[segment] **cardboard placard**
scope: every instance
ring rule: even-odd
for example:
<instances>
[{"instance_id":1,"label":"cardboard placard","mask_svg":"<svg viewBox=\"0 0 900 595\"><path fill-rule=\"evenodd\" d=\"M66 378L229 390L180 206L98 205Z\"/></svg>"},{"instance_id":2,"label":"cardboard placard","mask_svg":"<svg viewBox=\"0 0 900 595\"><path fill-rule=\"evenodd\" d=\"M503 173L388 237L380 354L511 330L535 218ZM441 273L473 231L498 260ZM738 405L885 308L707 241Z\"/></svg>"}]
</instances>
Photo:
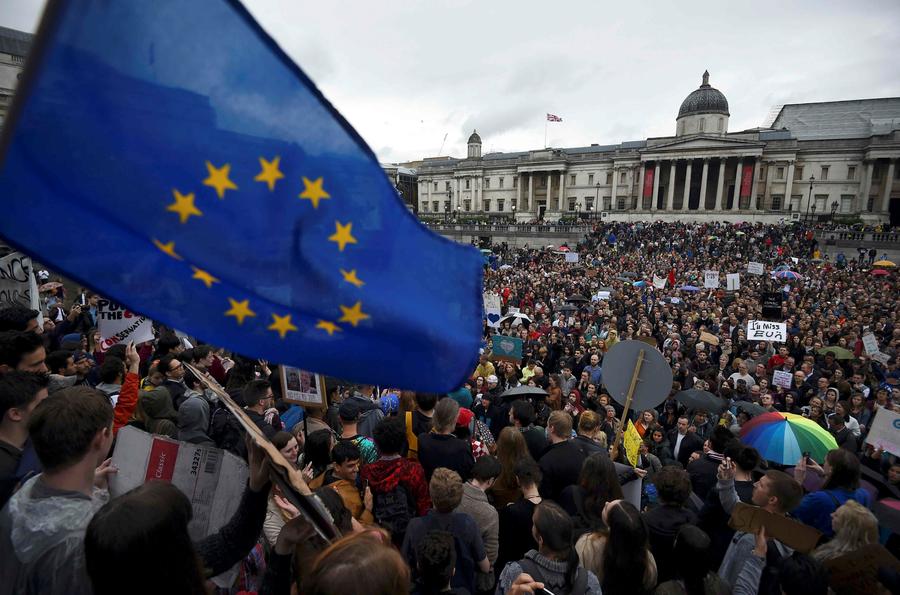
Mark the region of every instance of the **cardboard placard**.
<instances>
[{"instance_id":1,"label":"cardboard placard","mask_svg":"<svg viewBox=\"0 0 900 595\"><path fill-rule=\"evenodd\" d=\"M704 331L700 333L699 338L701 342L707 343L714 346L718 346L720 341L718 337L710 333Z\"/></svg>"},{"instance_id":2,"label":"cardboard placard","mask_svg":"<svg viewBox=\"0 0 900 595\"><path fill-rule=\"evenodd\" d=\"M837 595L865 593L877 593L882 591L877 578L879 568L883 567L892 569L896 572L900 572L900 562L883 546L879 544L867 544L861 548L826 561L825 566L829 572L829 585Z\"/></svg>"},{"instance_id":3,"label":"cardboard placard","mask_svg":"<svg viewBox=\"0 0 900 595\"><path fill-rule=\"evenodd\" d=\"M778 342L787 342L787 336L786 323L752 320L747 323L747 340L751 342L755 341Z\"/></svg>"},{"instance_id":4,"label":"cardboard placard","mask_svg":"<svg viewBox=\"0 0 900 595\"><path fill-rule=\"evenodd\" d=\"M27 256L19 252L14 252L0 259L0 309L16 305L41 311L38 290L31 259ZM43 319L39 317L38 323L43 327Z\"/></svg>"},{"instance_id":5,"label":"cardboard placard","mask_svg":"<svg viewBox=\"0 0 900 595\"><path fill-rule=\"evenodd\" d=\"M726 275L726 287L728 291L736 291L740 289L740 275L737 273L730 273Z\"/></svg>"},{"instance_id":6,"label":"cardboard placard","mask_svg":"<svg viewBox=\"0 0 900 595\"><path fill-rule=\"evenodd\" d=\"M121 305L106 299L99 299L97 308L98 329L101 335L100 350L105 351L116 344L133 342L137 345L154 339L152 321L146 317L132 312Z\"/></svg>"},{"instance_id":7,"label":"cardboard placard","mask_svg":"<svg viewBox=\"0 0 900 595\"><path fill-rule=\"evenodd\" d=\"M781 292L766 292L762 294L762 317L769 319L781 319L781 313L783 297Z\"/></svg>"},{"instance_id":8,"label":"cardboard placard","mask_svg":"<svg viewBox=\"0 0 900 595\"><path fill-rule=\"evenodd\" d=\"M296 368L287 366L280 366L280 379L282 391L282 398L287 402L304 406L321 407L327 407L324 376L316 374Z\"/></svg>"},{"instance_id":9,"label":"cardboard placard","mask_svg":"<svg viewBox=\"0 0 900 595\"><path fill-rule=\"evenodd\" d=\"M879 348L877 339L872 332L863 335L862 340L863 344L866 354L871 356L879 352Z\"/></svg>"},{"instance_id":10,"label":"cardboard placard","mask_svg":"<svg viewBox=\"0 0 900 595\"><path fill-rule=\"evenodd\" d=\"M759 275L764 275L765 269L763 264L758 262L754 262L750 261L752 262L748 262L747 270L748 274Z\"/></svg>"},{"instance_id":11,"label":"cardboard placard","mask_svg":"<svg viewBox=\"0 0 900 595\"><path fill-rule=\"evenodd\" d=\"M791 372L780 370L774 370L773 375L773 384L786 389L790 389L792 384L792 379L793 377Z\"/></svg>"},{"instance_id":12,"label":"cardboard placard","mask_svg":"<svg viewBox=\"0 0 900 595\"><path fill-rule=\"evenodd\" d=\"M715 289L719 287L719 271L715 271L706 270L704 273L704 288Z\"/></svg>"},{"instance_id":13,"label":"cardboard placard","mask_svg":"<svg viewBox=\"0 0 900 595\"><path fill-rule=\"evenodd\" d=\"M776 539L802 553L808 553L815 548L821 535L819 531L812 527L784 516L772 513L762 508L738 501L733 510L729 522L729 527L735 530L754 534L758 533L761 526L765 527L767 537Z\"/></svg>"},{"instance_id":14,"label":"cardboard placard","mask_svg":"<svg viewBox=\"0 0 900 595\"><path fill-rule=\"evenodd\" d=\"M866 438L865 442L895 455L900 455L900 414L894 412L879 406L871 423L870 430Z\"/></svg>"},{"instance_id":15,"label":"cardboard placard","mask_svg":"<svg viewBox=\"0 0 900 595\"><path fill-rule=\"evenodd\" d=\"M518 363L522 360L524 342L520 338L501 335L494 335L492 338L492 354L494 360L507 361Z\"/></svg>"}]
</instances>

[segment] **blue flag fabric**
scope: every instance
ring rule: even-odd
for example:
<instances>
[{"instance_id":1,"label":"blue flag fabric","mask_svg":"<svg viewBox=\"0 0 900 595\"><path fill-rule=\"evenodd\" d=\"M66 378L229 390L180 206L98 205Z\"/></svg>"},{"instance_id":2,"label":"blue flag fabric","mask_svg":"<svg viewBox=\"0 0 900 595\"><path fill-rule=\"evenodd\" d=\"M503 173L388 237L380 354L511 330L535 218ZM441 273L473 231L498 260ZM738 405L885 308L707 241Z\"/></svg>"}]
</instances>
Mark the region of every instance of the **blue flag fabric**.
<instances>
[{"instance_id":1,"label":"blue flag fabric","mask_svg":"<svg viewBox=\"0 0 900 595\"><path fill-rule=\"evenodd\" d=\"M457 388L474 368L481 336L482 268L479 252L432 234L406 209L371 150L238 2L225 0L75 0L51 0L3 136L0 236L34 257L140 313L237 352L348 379L440 393Z\"/></svg>"}]
</instances>

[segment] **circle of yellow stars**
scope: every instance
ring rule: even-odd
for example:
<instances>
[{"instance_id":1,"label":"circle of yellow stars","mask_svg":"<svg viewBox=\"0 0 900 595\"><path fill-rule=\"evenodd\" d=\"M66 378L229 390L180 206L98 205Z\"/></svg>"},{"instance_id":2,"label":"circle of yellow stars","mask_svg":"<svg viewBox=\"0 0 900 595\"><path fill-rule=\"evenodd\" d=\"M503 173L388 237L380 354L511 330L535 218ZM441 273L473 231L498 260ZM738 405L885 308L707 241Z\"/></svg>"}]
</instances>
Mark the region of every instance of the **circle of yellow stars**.
<instances>
[{"instance_id":1,"label":"circle of yellow stars","mask_svg":"<svg viewBox=\"0 0 900 595\"><path fill-rule=\"evenodd\" d=\"M320 319L314 327L323 331L330 337L344 330L338 323L345 323L355 328L363 321L372 317L361 309L363 303L358 300L351 306L339 305L341 315L336 321ZM202 184L213 189L218 200L225 200L227 191L239 191L239 187L231 178L231 163L217 166L207 160L205 164L207 175ZM196 193L173 188L172 193L173 202L165 207L165 211L177 214L179 225L186 225L193 217L202 218L204 214L196 204ZM264 183L270 192L274 192L276 185L286 177L280 168L280 155L269 159L259 157L260 172L253 178L253 182ZM312 179L302 175L303 190L297 198L309 201L313 209L318 209L320 201L333 199L325 189L323 177ZM251 306L250 299L238 300L227 296L229 307L223 315L232 318L238 326L243 326L245 321L258 316ZM358 240L353 235L352 222L343 223L335 219L335 232L326 239L334 243L339 252L343 253L348 246L358 245ZM283 340L291 333L301 330L293 323L291 313L282 315L271 313L272 322L265 329L275 332ZM191 278L200 282L209 290L222 281L209 272L190 264L193 274ZM152 241L156 248L173 259L183 261L184 257L176 251L175 241L165 242L153 237ZM340 268L339 272L343 281L361 289L366 283L358 277L356 269L347 270Z\"/></svg>"}]
</instances>

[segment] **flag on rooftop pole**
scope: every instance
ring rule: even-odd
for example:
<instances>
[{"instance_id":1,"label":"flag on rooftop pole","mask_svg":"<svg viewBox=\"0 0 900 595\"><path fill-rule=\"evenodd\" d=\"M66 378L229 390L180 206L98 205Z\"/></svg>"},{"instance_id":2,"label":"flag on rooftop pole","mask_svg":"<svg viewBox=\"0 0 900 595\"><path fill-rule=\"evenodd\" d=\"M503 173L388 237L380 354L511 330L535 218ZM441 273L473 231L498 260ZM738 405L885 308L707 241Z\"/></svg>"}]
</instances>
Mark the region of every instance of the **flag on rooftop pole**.
<instances>
[{"instance_id":1,"label":"flag on rooftop pole","mask_svg":"<svg viewBox=\"0 0 900 595\"><path fill-rule=\"evenodd\" d=\"M563 122L562 118L553 114L547 113L546 116L547 121L554 122Z\"/></svg>"},{"instance_id":2,"label":"flag on rooftop pole","mask_svg":"<svg viewBox=\"0 0 900 595\"><path fill-rule=\"evenodd\" d=\"M362 382L439 392L456 389L475 367L481 335L482 265L478 251L432 234L409 213L366 143L236 0L116 0L50 0L0 143L0 237L55 269L142 314L242 354Z\"/></svg>"}]
</instances>

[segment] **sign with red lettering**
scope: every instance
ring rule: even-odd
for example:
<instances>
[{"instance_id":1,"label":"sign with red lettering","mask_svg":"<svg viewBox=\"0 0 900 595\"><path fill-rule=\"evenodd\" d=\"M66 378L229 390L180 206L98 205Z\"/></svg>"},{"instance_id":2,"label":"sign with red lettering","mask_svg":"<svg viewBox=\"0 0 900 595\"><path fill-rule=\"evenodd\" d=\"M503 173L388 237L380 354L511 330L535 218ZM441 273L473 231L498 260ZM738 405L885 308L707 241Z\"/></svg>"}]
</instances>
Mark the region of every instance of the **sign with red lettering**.
<instances>
[{"instance_id":1,"label":"sign with red lettering","mask_svg":"<svg viewBox=\"0 0 900 595\"><path fill-rule=\"evenodd\" d=\"M133 342L137 345L154 339L151 320L128 310L124 306L102 298L98 303L97 310L97 319L101 338L100 349L104 352L115 344Z\"/></svg>"}]
</instances>

